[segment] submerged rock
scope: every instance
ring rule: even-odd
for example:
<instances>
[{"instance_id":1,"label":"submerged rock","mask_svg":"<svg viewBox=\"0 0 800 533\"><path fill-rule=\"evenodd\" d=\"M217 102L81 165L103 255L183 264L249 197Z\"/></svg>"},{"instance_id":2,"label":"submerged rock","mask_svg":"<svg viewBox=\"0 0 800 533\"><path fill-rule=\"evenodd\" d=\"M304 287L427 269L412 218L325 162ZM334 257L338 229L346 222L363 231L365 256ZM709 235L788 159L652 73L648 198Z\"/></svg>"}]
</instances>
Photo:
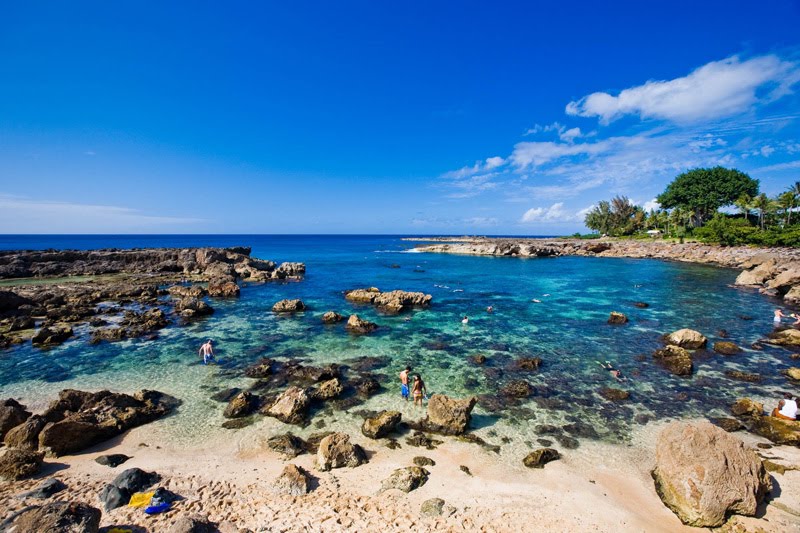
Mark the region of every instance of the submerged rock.
<instances>
[{"instance_id":1,"label":"submerged rock","mask_svg":"<svg viewBox=\"0 0 800 533\"><path fill-rule=\"evenodd\" d=\"M615 325L620 325L628 323L628 317L622 313L618 312L612 311L608 319L608 324Z\"/></svg>"},{"instance_id":2,"label":"submerged rock","mask_svg":"<svg viewBox=\"0 0 800 533\"><path fill-rule=\"evenodd\" d=\"M713 346L713 351L720 354L729 356L737 354L741 352L741 348L733 342L725 341L716 342Z\"/></svg>"},{"instance_id":3,"label":"submerged rock","mask_svg":"<svg viewBox=\"0 0 800 533\"><path fill-rule=\"evenodd\" d=\"M401 468L394 470L390 476L382 482L381 489L383 491L391 489L397 489L407 493L412 491L422 486L427 482L429 473L426 469L418 466L412 466Z\"/></svg>"},{"instance_id":4,"label":"submerged rock","mask_svg":"<svg viewBox=\"0 0 800 533\"><path fill-rule=\"evenodd\" d=\"M319 447L317 453L317 467L322 471L328 471L334 468L348 467L353 468L358 466L367 462L367 457L363 450L359 445L351 443L349 435L342 433L334 433L327 436L320 441Z\"/></svg>"},{"instance_id":5,"label":"submerged rock","mask_svg":"<svg viewBox=\"0 0 800 533\"><path fill-rule=\"evenodd\" d=\"M339 378L333 378L322 382L313 389L311 393L311 396L314 400L321 401L329 400L341 395L344 389L339 380Z\"/></svg>"},{"instance_id":6,"label":"submerged rock","mask_svg":"<svg viewBox=\"0 0 800 533\"><path fill-rule=\"evenodd\" d=\"M515 361L514 365L516 369L530 371L534 371L539 370L543 360L539 357L521 357Z\"/></svg>"},{"instance_id":7,"label":"submerged rock","mask_svg":"<svg viewBox=\"0 0 800 533\"><path fill-rule=\"evenodd\" d=\"M309 492L309 475L307 471L301 467L292 464L285 466L280 476L272 483L272 488L275 492L292 496L300 496Z\"/></svg>"},{"instance_id":8,"label":"submerged rock","mask_svg":"<svg viewBox=\"0 0 800 533\"><path fill-rule=\"evenodd\" d=\"M771 333L765 342L776 345L787 346L800 346L800 330L792 329L787 329L772 333Z\"/></svg>"},{"instance_id":9,"label":"submerged rock","mask_svg":"<svg viewBox=\"0 0 800 533\"><path fill-rule=\"evenodd\" d=\"M269 377L273 372L272 366L274 362L268 358L262 358L252 365L245 369L245 376L252 378L261 379Z\"/></svg>"},{"instance_id":10,"label":"submerged rock","mask_svg":"<svg viewBox=\"0 0 800 533\"><path fill-rule=\"evenodd\" d=\"M687 349L697 349L704 348L707 343L707 338L697 331L685 328L669 334L664 338L667 344L681 347Z\"/></svg>"},{"instance_id":11,"label":"submerged rock","mask_svg":"<svg viewBox=\"0 0 800 533\"><path fill-rule=\"evenodd\" d=\"M394 430L401 420L401 413L396 411L383 411L373 417L365 418L361 428L362 433L367 437L374 439L382 438L386 436Z\"/></svg>"},{"instance_id":12,"label":"submerged rock","mask_svg":"<svg viewBox=\"0 0 800 533\"><path fill-rule=\"evenodd\" d=\"M98 533L101 516L100 510L82 503L64 502L54 502L45 505L28 507L13 516L7 521L0 524L0 528L4 531L12 531L20 533L47 532L70 533Z\"/></svg>"},{"instance_id":13,"label":"submerged rock","mask_svg":"<svg viewBox=\"0 0 800 533\"><path fill-rule=\"evenodd\" d=\"M44 454L39 452L17 449L7 449L0 457L0 478L12 481L23 479L34 475L39 472L42 466Z\"/></svg>"},{"instance_id":14,"label":"submerged rock","mask_svg":"<svg viewBox=\"0 0 800 533\"><path fill-rule=\"evenodd\" d=\"M662 500L685 524L697 527L714 527L722 525L730 514L755 515L757 507L772 487L770 478L757 455L745 447L742 441L712 424L704 422L690 424L673 421L660 434L656 449L656 467L652 473L658 493Z\"/></svg>"},{"instance_id":15,"label":"submerged rock","mask_svg":"<svg viewBox=\"0 0 800 533\"><path fill-rule=\"evenodd\" d=\"M629 391L608 387L602 387L598 392L601 396L607 400L616 402L625 400L629 399L630 395Z\"/></svg>"},{"instance_id":16,"label":"submerged rock","mask_svg":"<svg viewBox=\"0 0 800 533\"><path fill-rule=\"evenodd\" d=\"M523 460L524 465L529 468L544 468L544 465L552 461L560 459L560 455L558 451L552 448L541 448L529 453Z\"/></svg>"},{"instance_id":17,"label":"submerged rock","mask_svg":"<svg viewBox=\"0 0 800 533\"><path fill-rule=\"evenodd\" d=\"M691 375L693 368L693 364L691 354L685 349L681 347L673 345L668 345L663 348L655 351L654 355L654 359L660 364L676 375L682 376Z\"/></svg>"},{"instance_id":18,"label":"submerged rock","mask_svg":"<svg viewBox=\"0 0 800 533\"><path fill-rule=\"evenodd\" d=\"M427 416L422 422L422 426L427 430L449 435L458 435L464 433L469 427L471 419L471 412L477 401L477 397L472 397L465 399L454 399L441 394L433 394L430 398L427 408Z\"/></svg>"},{"instance_id":19,"label":"submerged rock","mask_svg":"<svg viewBox=\"0 0 800 533\"><path fill-rule=\"evenodd\" d=\"M533 386L525 380L512 380L501 388L499 392L501 395L512 398L526 398L532 395L534 391Z\"/></svg>"},{"instance_id":20,"label":"submerged rock","mask_svg":"<svg viewBox=\"0 0 800 533\"><path fill-rule=\"evenodd\" d=\"M729 378L747 382L760 382L762 379L761 375L756 373L750 373L742 371L736 370L726 370L725 375Z\"/></svg>"}]
</instances>

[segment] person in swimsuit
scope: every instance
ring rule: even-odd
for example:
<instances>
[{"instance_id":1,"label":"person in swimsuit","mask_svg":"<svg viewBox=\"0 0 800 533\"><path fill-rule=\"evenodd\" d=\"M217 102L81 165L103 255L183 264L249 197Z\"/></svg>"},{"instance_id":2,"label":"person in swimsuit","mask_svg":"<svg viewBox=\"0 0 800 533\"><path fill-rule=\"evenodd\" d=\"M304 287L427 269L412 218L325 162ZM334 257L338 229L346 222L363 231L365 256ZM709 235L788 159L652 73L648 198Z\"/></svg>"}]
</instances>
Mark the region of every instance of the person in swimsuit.
<instances>
[{"instance_id":1,"label":"person in swimsuit","mask_svg":"<svg viewBox=\"0 0 800 533\"><path fill-rule=\"evenodd\" d=\"M626 380L626 377L623 376L621 370L617 369L608 361L604 363L598 361L601 367L609 372L616 380L621 382Z\"/></svg>"},{"instance_id":2,"label":"person in swimsuit","mask_svg":"<svg viewBox=\"0 0 800 533\"><path fill-rule=\"evenodd\" d=\"M782 318L786 317L788 316L784 314L781 309L775 309L774 314L773 323L777 326L781 324Z\"/></svg>"},{"instance_id":3,"label":"person in swimsuit","mask_svg":"<svg viewBox=\"0 0 800 533\"><path fill-rule=\"evenodd\" d=\"M464 316L461 322L465 325L468 324L469 320L468 316Z\"/></svg>"},{"instance_id":4,"label":"person in swimsuit","mask_svg":"<svg viewBox=\"0 0 800 533\"><path fill-rule=\"evenodd\" d=\"M208 341L201 346L199 351L199 355L203 357L204 364L208 364L208 362L214 360L214 355L212 343L213 342L210 338Z\"/></svg>"},{"instance_id":5,"label":"person in swimsuit","mask_svg":"<svg viewBox=\"0 0 800 533\"><path fill-rule=\"evenodd\" d=\"M414 376L412 388L412 392L415 405L422 405L422 401L427 393L425 385L421 378L419 374Z\"/></svg>"},{"instance_id":6,"label":"person in swimsuit","mask_svg":"<svg viewBox=\"0 0 800 533\"><path fill-rule=\"evenodd\" d=\"M401 397L407 401L409 400L409 374L412 369L408 365L399 375L401 383Z\"/></svg>"}]
</instances>

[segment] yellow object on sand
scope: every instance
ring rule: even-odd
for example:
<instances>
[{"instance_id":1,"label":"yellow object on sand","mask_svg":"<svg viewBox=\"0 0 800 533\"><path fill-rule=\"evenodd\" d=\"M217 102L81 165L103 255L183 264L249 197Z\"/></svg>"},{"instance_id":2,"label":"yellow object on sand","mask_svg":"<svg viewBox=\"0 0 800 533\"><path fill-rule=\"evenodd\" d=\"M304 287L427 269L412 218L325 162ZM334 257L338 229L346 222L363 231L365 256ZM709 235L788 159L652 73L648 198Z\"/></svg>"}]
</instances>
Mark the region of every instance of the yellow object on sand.
<instances>
[{"instance_id":1,"label":"yellow object on sand","mask_svg":"<svg viewBox=\"0 0 800 533\"><path fill-rule=\"evenodd\" d=\"M128 505L132 507L145 507L149 505L152 498L155 492L149 492L145 493L139 492L132 495Z\"/></svg>"},{"instance_id":2,"label":"yellow object on sand","mask_svg":"<svg viewBox=\"0 0 800 533\"><path fill-rule=\"evenodd\" d=\"M121 528L113 527L112 529L108 530L108 532L106 533L133 533L132 529L125 528Z\"/></svg>"}]
</instances>

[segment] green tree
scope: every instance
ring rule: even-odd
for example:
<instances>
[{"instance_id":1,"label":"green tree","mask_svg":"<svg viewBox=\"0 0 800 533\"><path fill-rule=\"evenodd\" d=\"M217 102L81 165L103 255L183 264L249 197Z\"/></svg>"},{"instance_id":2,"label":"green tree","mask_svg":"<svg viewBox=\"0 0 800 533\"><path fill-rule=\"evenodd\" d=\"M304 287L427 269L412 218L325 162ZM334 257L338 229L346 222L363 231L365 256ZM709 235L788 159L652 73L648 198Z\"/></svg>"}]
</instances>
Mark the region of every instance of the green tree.
<instances>
[{"instance_id":1,"label":"green tree","mask_svg":"<svg viewBox=\"0 0 800 533\"><path fill-rule=\"evenodd\" d=\"M752 197L746 193L741 195L735 200L734 204L741 213L745 219L748 217L751 207L752 201Z\"/></svg>"},{"instance_id":2,"label":"green tree","mask_svg":"<svg viewBox=\"0 0 800 533\"><path fill-rule=\"evenodd\" d=\"M796 206L797 196L793 190L788 190L778 196L776 200L777 203L783 211L784 215L784 222L787 226L791 224L791 219L792 209Z\"/></svg>"},{"instance_id":3,"label":"green tree","mask_svg":"<svg viewBox=\"0 0 800 533\"><path fill-rule=\"evenodd\" d=\"M761 193L753 199L752 207L758 212L759 220L759 227L763 230L766 216L774 204L765 193Z\"/></svg>"},{"instance_id":4,"label":"green tree","mask_svg":"<svg viewBox=\"0 0 800 533\"><path fill-rule=\"evenodd\" d=\"M610 232L612 224L612 214L610 202L606 201L601 201L593 209L589 211L585 217L584 223L588 228L603 234L607 234Z\"/></svg>"},{"instance_id":5,"label":"green tree","mask_svg":"<svg viewBox=\"0 0 800 533\"><path fill-rule=\"evenodd\" d=\"M695 211L696 225L701 225L711 217L719 208L733 204L736 200L744 194L754 196L758 194L759 186L758 180L754 180L744 173L734 169L727 169L719 166L712 168L699 168L682 173L673 180L662 194L657 197L659 204L666 209L678 207Z\"/></svg>"}]
</instances>

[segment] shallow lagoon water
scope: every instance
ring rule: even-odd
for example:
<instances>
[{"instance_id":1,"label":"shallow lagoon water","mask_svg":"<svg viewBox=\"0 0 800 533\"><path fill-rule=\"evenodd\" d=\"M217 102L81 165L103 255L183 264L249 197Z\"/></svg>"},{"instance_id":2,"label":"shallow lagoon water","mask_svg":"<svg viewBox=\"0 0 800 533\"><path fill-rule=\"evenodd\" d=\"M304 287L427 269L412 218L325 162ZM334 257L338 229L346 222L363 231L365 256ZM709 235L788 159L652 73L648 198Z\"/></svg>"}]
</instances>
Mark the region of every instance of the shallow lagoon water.
<instances>
[{"instance_id":1,"label":"shallow lagoon water","mask_svg":"<svg viewBox=\"0 0 800 533\"><path fill-rule=\"evenodd\" d=\"M731 402L743 394L767 400L787 385L779 370L790 366L789 351L767 346L762 352L748 348L772 329L771 317L775 302L752 291L731 287L737 272L714 267L652 260L573 257L517 259L412 253L413 244L391 236L210 236L88 237L2 237L0 248L76 248L154 246L251 245L255 257L280 261L304 261L308 267L304 281L245 285L238 300L211 300L215 315L182 327L174 322L153 341L137 340L91 346L85 342L89 327L78 330L78 337L59 347L43 351L27 345L0 352L0 397L14 396L39 410L63 388L133 390L152 388L173 394L185 402L176 415L151 426L179 446L201 445L232 435L221 427L223 405L209 399L213 392L229 386L246 387L254 381L242 376L242 369L260 357L301 358L308 364L342 362L364 356L386 357L387 366L373 371L383 378L384 391L348 413L323 409L306 429L298 430L262 417L252 427L234 433L250 437L291 429L303 435L325 428L357 432L361 409L399 408L407 418L420 418L425 411L400 401L395 375L408 363L423 375L430 392L481 396L474 422L476 433L490 442L522 447L542 438L551 439L554 425L561 436L625 442L647 420L725 415ZM726 337L746 350L729 358L710 352L697 355L693 377L677 378L651 361L663 334L685 327L700 330L712 343ZM345 302L344 290L369 286L431 293L433 306L397 316L383 316L370 307ZM346 315L354 312L382 326L373 336L350 336L342 325L324 326L319 319L327 309ZM523 401L492 399L505 383L522 378L534 385L535 395ZM275 300L300 297L310 309L291 317L273 315L270 309ZM219 350L220 366L203 366L196 351L204 339L213 337ZM540 356L544 362L539 372L512 371L513 361L522 356ZM602 387L617 387L631 391L631 399L616 404L597 395ZM760 373L764 381L754 384L730 380L723 372L734 369ZM619 384L597 365L598 360L614 362L629 378ZM631 321L625 326L611 326L606 323L610 311L624 312ZM476 354L486 355L488 363L480 367L469 361ZM634 302L648 302L649 308L636 308ZM467 326L460 322L464 315L471 317Z\"/></svg>"}]
</instances>

